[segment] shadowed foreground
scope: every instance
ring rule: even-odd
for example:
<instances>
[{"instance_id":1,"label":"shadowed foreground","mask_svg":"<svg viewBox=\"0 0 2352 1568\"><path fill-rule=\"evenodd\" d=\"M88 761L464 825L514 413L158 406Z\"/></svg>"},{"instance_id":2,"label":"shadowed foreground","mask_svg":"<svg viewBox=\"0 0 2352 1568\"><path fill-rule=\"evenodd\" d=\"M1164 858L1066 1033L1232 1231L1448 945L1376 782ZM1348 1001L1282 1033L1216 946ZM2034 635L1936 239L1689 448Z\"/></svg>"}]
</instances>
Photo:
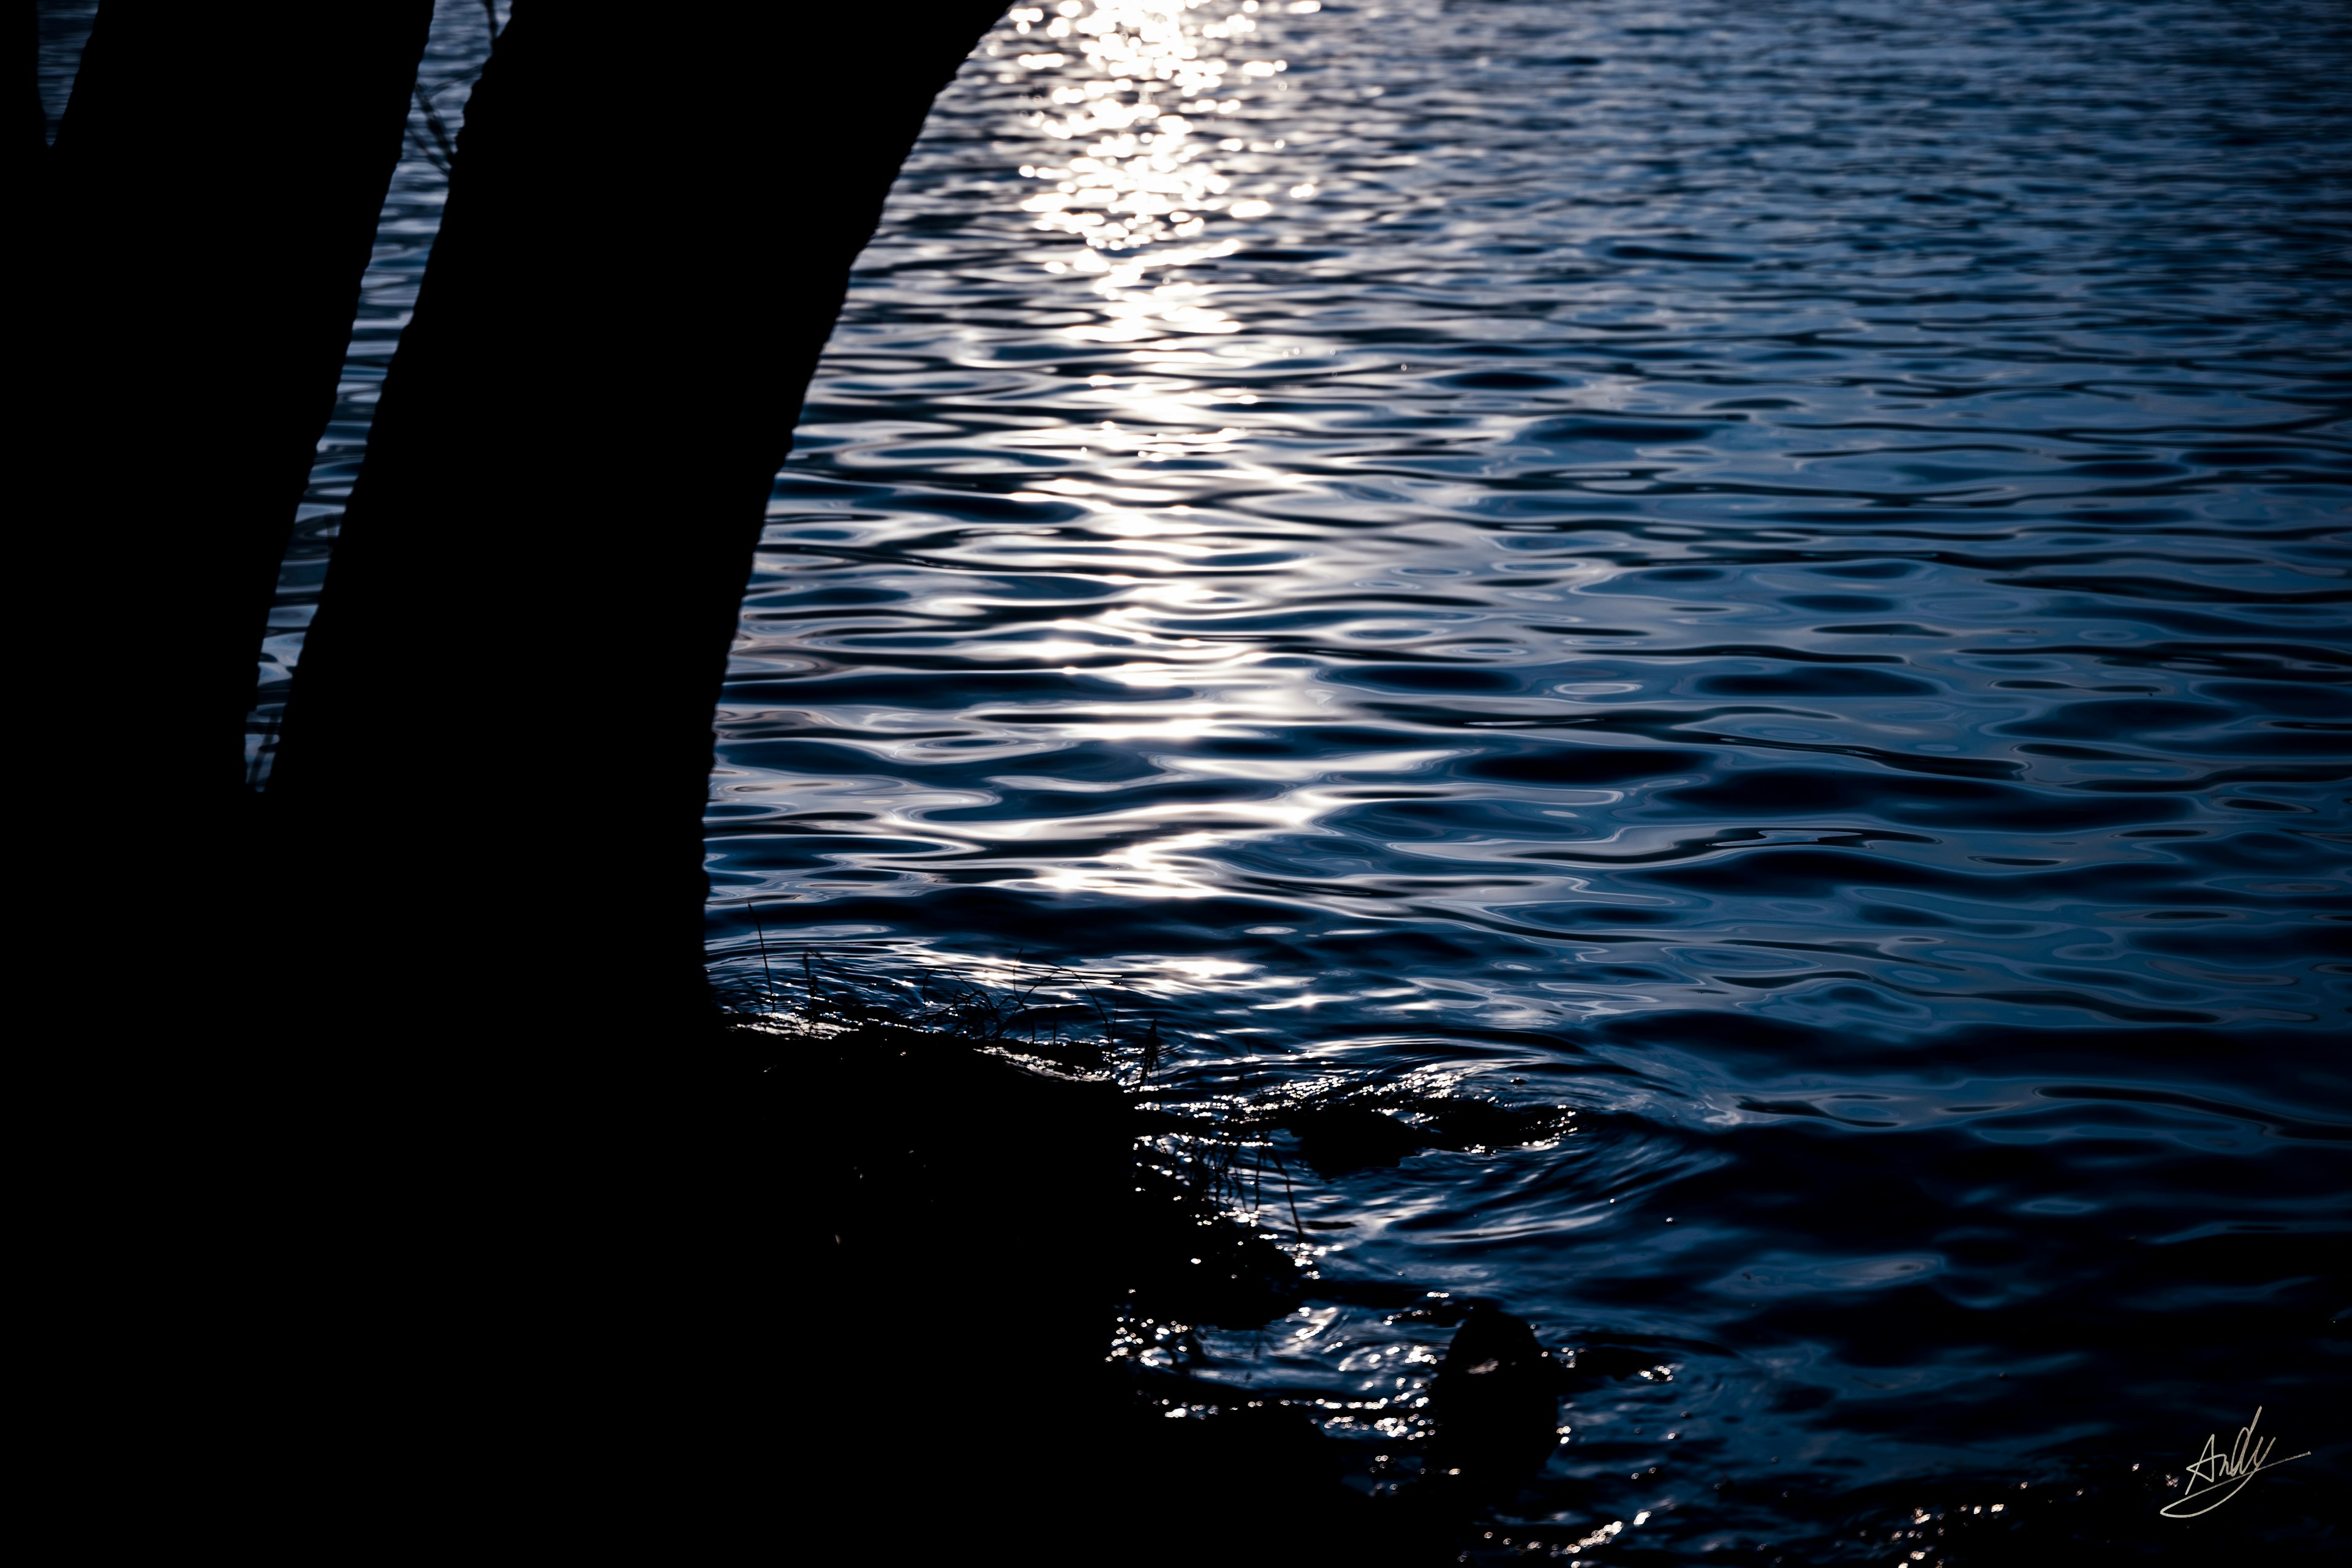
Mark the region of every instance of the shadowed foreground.
<instances>
[{"instance_id":1,"label":"shadowed foreground","mask_svg":"<svg viewBox=\"0 0 2352 1568\"><path fill-rule=\"evenodd\" d=\"M1268 1231L1237 1222L1217 1196L1244 1139L1274 1124L1263 1112L1212 1121L1150 1109L1148 1087L1121 1089L1106 1068L1133 1054L1118 1043L1004 1033L1005 1011L963 1015L961 1027L919 1027L812 979L806 1012L738 1023L727 1032L776 1164L754 1182L795 1195L781 1240L788 1278L808 1281L789 1303L799 1364L785 1406L810 1436L811 1497L836 1503L803 1522L843 1556L920 1561L978 1534L1018 1542L1033 1561L1451 1562L1466 1521L1518 1491L1552 1450L1557 1402L1569 1379L1521 1321L1485 1303L1431 1302L1419 1289L1317 1281ZM1143 1326L1260 1328L1332 1294L1461 1324L1433 1390L1423 1479L1371 1498L1342 1483L1342 1449L1321 1433L1314 1394L1194 1378L1190 1359L1160 1371L1113 1351ZM1326 1159L1388 1160L1459 1133L1382 1116L1377 1090L1344 1104L1326 1095L1286 1120L1301 1129L1320 1124ZM1189 1140L1175 1164L1150 1156L1150 1139ZM1344 1131L1360 1118L1391 1130L1378 1147ZM1464 1100L1465 1121L1513 1113Z\"/></svg>"}]
</instances>

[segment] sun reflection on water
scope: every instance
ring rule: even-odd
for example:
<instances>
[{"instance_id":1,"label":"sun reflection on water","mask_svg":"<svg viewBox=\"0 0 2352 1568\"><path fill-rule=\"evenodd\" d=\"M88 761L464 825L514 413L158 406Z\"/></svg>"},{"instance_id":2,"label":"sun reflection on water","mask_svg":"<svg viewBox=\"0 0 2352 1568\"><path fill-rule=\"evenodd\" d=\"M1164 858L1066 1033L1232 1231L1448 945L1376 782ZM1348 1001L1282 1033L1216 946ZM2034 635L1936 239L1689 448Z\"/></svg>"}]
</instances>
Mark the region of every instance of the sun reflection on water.
<instances>
[{"instance_id":1,"label":"sun reflection on water","mask_svg":"<svg viewBox=\"0 0 2352 1568\"><path fill-rule=\"evenodd\" d=\"M1274 216L1283 204L1312 200L1320 187L1274 166L1286 142L1246 134L1265 126L1251 109L1288 89L1289 60L1273 53L1260 15L1319 11L1318 0L1264 6L1255 0L1060 0L1059 5L1014 7L982 53L1000 63L999 83L1026 82L1036 106L1025 121L1041 144L1018 174L1037 187L1021 205L1039 233L1079 240L1037 258L1046 272L1088 279L1104 319L1062 329L1064 335L1084 342L1143 343L1175 334L1224 335L1241 331L1241 323L1214 306L1208 287L1186 281L1151 283L1149 274L1230 256L1242 247L1236 225Z\"/></svg>"}]
</instances>

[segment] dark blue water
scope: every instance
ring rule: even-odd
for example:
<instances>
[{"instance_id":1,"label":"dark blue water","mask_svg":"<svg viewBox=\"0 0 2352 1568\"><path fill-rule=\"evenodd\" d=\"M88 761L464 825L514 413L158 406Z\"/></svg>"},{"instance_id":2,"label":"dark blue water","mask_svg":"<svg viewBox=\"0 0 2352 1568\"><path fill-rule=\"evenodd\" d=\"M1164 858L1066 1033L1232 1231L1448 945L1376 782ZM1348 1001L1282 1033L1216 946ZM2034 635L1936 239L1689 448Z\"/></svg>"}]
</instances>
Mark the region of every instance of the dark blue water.
<instances>
[{"instance_id":1,"label":"dark blue water","mask_svg":"<svg viewBox=\"0 0 2352 1568\"><path fill-rule=\"evenodd\" d=\"M709 822L712 945L723 977L757 972L754 932L886 974L932 966L1047 996L1116 995L1159 1020L1175 1051L1166 1101L1198 1106L1355 1079L1573 1110L1572 1131L1536 1147L1427 1152L1340 1174L1289 1164L1309 1232L1259 1214L1329 1289L1269 1331L1201 1330L1191 1376L1311 1401L1368 1488L1407 1476L1441 1326L1347 1302L1350 1280L1494 1299L1591 1367L1550 1467L1481 1547L1632 1562L2011 1562L2037 1550L2317 1554L2341 1537L2344 1389L2347 737L2352 23L2326 0L1727 0L1285 5L1129 0L1014 13L940 101L862 268L776 495L725 703ZM444 188L422 153L403 168L272 650L289 661ZM2158 1519L2201 1444L2261 1408L2282 1453L2315 1449L2194 1523ZM517 891L530 882L530 797L595 787L574 755L509 759ZM478 6L446 5L427 83L460 79L483 47ZM594 615L517 604L545 625L551 667Z\"/></svg>"}]
</instances>

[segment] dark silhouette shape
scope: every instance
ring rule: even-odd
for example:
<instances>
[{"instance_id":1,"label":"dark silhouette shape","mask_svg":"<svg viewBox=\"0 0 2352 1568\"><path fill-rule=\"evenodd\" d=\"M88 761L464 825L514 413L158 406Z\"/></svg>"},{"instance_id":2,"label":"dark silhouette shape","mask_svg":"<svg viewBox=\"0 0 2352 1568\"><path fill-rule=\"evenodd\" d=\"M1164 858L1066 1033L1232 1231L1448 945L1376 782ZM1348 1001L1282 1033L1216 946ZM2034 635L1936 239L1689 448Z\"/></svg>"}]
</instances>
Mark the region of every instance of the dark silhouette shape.
<instances>
[{"instance_id":1,"label":"dark silhouette shape","mask_svg":"<svg viewBox=\"0 0 2352 1568\"><path fill-rule=\"evenodd\" d=\"M697 57L655 72L635 6L530 4L500 44L461 142L451 210L387 395L303 680L264 848L247 836L238 742L278 559L331 400L376 214L397 153L430 8L425 2L212 8L108 0L56 145L35 153L46 274L31 332L45 394L32 421L30 577L49 597L27 627L47 659L71 649L60 754L137 777L144 816L124 818L175 871L166 952L140 951L143 922L81 865L83 834L49 832L34 879L74 999L122 1016L49 1046L42 1103L58 1130L44 1173L65 1193L31 1241L49 1323L37 1333L71 1385L46 1433L93 1484L131 1485L186 1539L232 1538L267 1557L360 1538L394 1550L456 1539L696 1557L790 1506L779 1491L775 1143L770 1108L654 1026L692 1023L700 1005L698 822L717 685L768 488L846 279L929 100L997 8L967 1L898 6L879 60L870 17L804 6L721 7L700 20ZM535 824L551 853L520 886L499 858L499 774L519 748L580 766L576 804ZM283 968L230 1005L247 942L236 884L266 899ZM516 602L557 618L584 604L627 610L626 630L597 646L565 645ZM1055 1141L1042 1134L992 1194L1034 1187ZM266 116L229 150L202 145L247 100ZM117 619L105 637L83 634L84 594ZM1055 1324L1066 1357L1099 1348ZM997 1256L1022 1267L1018 1226Z\"/></svg>"},{"instance_id":2,"label":"dark silhouette shape","mask_svg":"<svg viewBox=\"0 0 2352 1568\"><path fill-rule=\"evenodd\" d=\"M20 1082L42 1184L25 1242L41 1369L61 1391L35 1418L59 1485L94 1489L78 1517L104 1521L110 1542L167 1516L184 1541L237 1536L260 1552L294 1516L256 1506L250 1478L271 1469L299 1490L298 1431L314 1419L333 1289L312 1247L322 1225L317 1109L287 1114L302 1081L259 1070L274 1042L237 995L231 960L252 941L226 891L244 864L242 736L279 558L327 419L431 11L429 0L196 5L107 0L56 133L27 142L20 372L29 383L15 468L17 669L37 672L35 755L17 821L19 888L34 913L19 987L39 1040ZM131 866L157 898L137 903L121 890ZM127 1485L143 1499L136 1510L114 1507Z\"/></svg>"},{"instance_id":3,"label":"dark silhouette shape","mask_svg":"<svg viewBox=\"0 0 2352 1568\"><path fill-rule=\"evenodd\" d=\"M793 1425L816 1435L797 1458L796 1490L814 1500L781 1531L819 1562L919 1562L982 1548L1035 1564L1275 1564L1322 1559L1416 1564L1453 1560L1452 1523L1408 1506L1385 1510L1343 1483L1344 1448L1318 1429L1310 1396L1106 1362L1115 1305L1153 1323L1247 1329L1283 1316L1300 1300L1300 1270L1260 1233L1226 1215L1199 1187L1172 1180L1137 1159L1135 1134L1160 1126L1110 1084L982 1053L987 1037L908 1028L872 1011L825 1007L814 1016L838 1033L793 1037L740 1027L731 1034L743 1061L764 1065L747 1096L770 1128L762 1141L782 1179L761 1184L802 1198L773 1234L803 1289L774 1302L769 1333L803 1347L788 1397Z\"/></svg>"},{"instance_id":4,"label":"dark silhouette shape","mask_svg":"<svg viewBox=\"0 0 2352 1568\"><path fill-rule=\"evenodd\" d=\"M715 1322L755 1319L737 1342L746 1353L711 1366L715 1379L756 1391L731 1434L792 1468L766 1530L824 1562L928 1561L982 1543L1019 1544L1021 1561L1082 1563L1094 1557L1113 1474L1108 1431L1116 1414L1105 1360L1118 1277L1114 1240L1129 1210L1132 1146L1121 1093L1107 1080L1081 1080L982 1053L974 1037L862 1020L832 1036L793 1037L740 1031L736 1049L748 1072L705 1097L745 1109L749 1189L761 1194L732 1244L753 1250L739 1268L751 1289L709 1298ZM762 1381L756 1352L788 1346L795 1364L793 1382ZM723 1401L696 1411L726 1421Z\"/></svg>"},{"instance_id":5,"label":"dark silhouette shape","mask_svg":"<svg viewBox=\"0 0 2352 1568\"><path fill-rule=\"evenodd\" d=\"M1001 7L992 0L932 0L896 8L886 37L865 13L835 6L723 6L698 19L691 60L656 60L635 7L605 3L518 7L469 103L436 247L389 377L295 687L268 800L282 828L283 877L304 889L315 937L300 955L308 983L436 1039L497 1037L502 1020L574 1002L581 1022L644 1069L643 1028L678 1027L703 1010L700 815L712 753L711 716L771 485L857 254L933 97ZM509 778L534 773L529 820L512 815Z\"/></svg>"},{"instance_id":6,"label":"dark silhouette shape","mask_svg":"<svg viewBox=\"0 0 2352 1568\"><path fill-rule=\"evenodd\" d=\"M37 167L37 162L47 149L48 139L48 117L39 90L39 59L40 28L38 9L28 6L20 24L20 48L26 50L18 68L31 77L29 82L20 76L20 93L29 89L29 104L20 101L16 157L20 180L26 167Z\"/></svg>"},{"instance_id":7,"label":"dark silhouette shape","mask_svg":"<svg viewBox=\"0 0 2352 1568\"><path fill-rule=\"evenodd\" d=\"M1527 1144L1567 1131L1570 1119L1549 1108L1515 1108L1479 1099L1417 1094L1377 1086L1349 1085L1280 1106L1268 1116L1269 1124L1289 1131L1298 1139L1300 1156L1318 1173L1329 1177L1368 1168L1391 1166L1430 1149L1462 1151Z\"/></svg>"},{"instance_id":8,"label":"dark silhouette shape","mask_svg":"<svg viewBox=\"0 0 2352 1568\"><path fill-rule=\"evenodd\" d=\"M1530 1481L1557 1445L1556 1420L1564 1381L1559 1364L1547 1356L1526 1322L1486 1303L1474 1303L1457 1331L1432 1385L1430 1411L1435 1423L1420 1482L1423 1507L1438 1515L1458 1514L1506 1500Z\"/></svg>"},{"instance_id":9,"label":"dark silhouette shape","mask_svg":"<svg viewBox=\"0 0 2352 1568\"><path fill-rule=\"evenodd\" d=\"M109 0L92 30L55 143L34 156L38 283L26 300L35 397L21 479L37 658L22 666L56 670L42 707L56 753L114 784L107 839L117 851L170 866L198 932L236 925L219 906L226 869L239 858L244 729L279 561L332 401L378 215L402 142L409 97L430 18L430 0L205 6ZM228 942L131 943L139 921L83 859L97 832L79 824L35 846L58 958L107 982L89 990L121 1003L180 1005L218 969Z\"/></svg>"},{"instance_id":10,"label":"dark silhouette shape","mask_svg":"<svg viewBox=\"0 0 2352 1568\"><path fill-rule=\"evenodd\" d=\"M1300 1111L1290 1122L1299 1141L1301 1157L1318 1173L1329 1177L1370 1167L1392 1166L1431 1146L1435 1140L1420 1128L1367 1106L1336 1105Z\"/></svg>"},{"instance_id":11,"label":"dark silhouette shape","mask_svg":"<svg viewBox=\"0 0 2352 1568\"><path fill-rule=\"evenodd\" d=\"M186 545L184 570L140 578L120 597L184 635L142 697L142 742L189 808L171 835L211 929L147 994L196 996L237 935L232 873L296 906L278 1007L328 1041L212 1053L73 1154L102 1214L74 1354L145 1423L139 1440L81 1434L95 1473L152 1476L175 1518L290 1555L354 1527L394 1547L471 1540L691 1558L796 1538L835 1559L904 1560L1016 1543L1025 1562L1288 1561L1311 1542L1349 1555L1382 1549L1379 1510L1340 1484L1338 1451L1299 1407L1220 1394L1216 1422L1180 1423L1102 1361L1110 1308L1123 1289L1229 1327L1266 1321L1299 1299L1289 1260L1195 1191L1134 1167L1135 1119L1111 1084L1016 1065L976 1042L865 1021L830 1045L802 1039L751 1075L710 1016L701 978L699 834L714 700L768 489L847 276L931 98L996 9L965 0L902 6L876 75L866 19L749 6L706 17L690 87L646 98L631 6L525 7L486 72L454 161L452 205L382 407L289 722L260 858L244 832L235 752L272 573L327 401L422 37L423 7L356 9L332 25L264 5L270 38L116 2L92 47L48 199L58 243L87 266L46 329L58 384L42 488L54 565L100 581L113 548ZM110 440L137 409L152 316L103 310L139 279L139 212L212 219L158 137L201 121L167 45L199 70L277 62L313 100L366 79L309 163L283 153L243 216L283 243L284 275L226 250L219 395L100 485ZM1449 1365L1438 1444L1475 1479L1399 1507L1390 1561L1417 1560L1521 1467L1525 1368ZM1325 1142L1459 1147L1527 1129L1499 1107L1465 1107L1417 1127L1315 1107ZM525 868L500 866L499 773L518 757L577 768L578 789L530 825L545 851ZM1214 1473L1178 1521L1139 1541L1134 1465ZM142 510L196 474L198 532ZM100 664L105 693L134 689L129 654ZM562 636L565 612L586 606L602 641ZM1068 1068L1099 1067L1099 1050L1044 1050Z\"/></svg>"},{"instance_id":12,"label":"dark silhouette shape","mask_svg":"<svg viewBox=\"0 0 2352 1568\"><path fill-rule=\"evenodd\" d=\"M1121 1289L1155 1316L1190 1323L1248 1329L1284 1316L1304 1299L1297 1268L1265 1233L1233 1223L1206 1195L1163 1174L1138 1168L1109 1240Z\"/></svg>"},{"instance_id":13,"label":"dark silhouette shape","mask_svg":"<svg viewBox=\"0 0 2352 1568\"><path fill-rule=\"evenodd\" d=\"M1119 1455L1118 1474L1127 1479L1122 1509L1105 1517L1101 1539L1115 1545L1094 1562L1185 1568L1209 1563L1251 1568L1323 1563L1417 1568L1457 1560L1453 1541L1353 1490L1342 1481L1343 1451L1302 1408L1219 1385L1171 1379L1145 1384L1123 1422L1106 1428Z\"/></svg>"}]
</instances>

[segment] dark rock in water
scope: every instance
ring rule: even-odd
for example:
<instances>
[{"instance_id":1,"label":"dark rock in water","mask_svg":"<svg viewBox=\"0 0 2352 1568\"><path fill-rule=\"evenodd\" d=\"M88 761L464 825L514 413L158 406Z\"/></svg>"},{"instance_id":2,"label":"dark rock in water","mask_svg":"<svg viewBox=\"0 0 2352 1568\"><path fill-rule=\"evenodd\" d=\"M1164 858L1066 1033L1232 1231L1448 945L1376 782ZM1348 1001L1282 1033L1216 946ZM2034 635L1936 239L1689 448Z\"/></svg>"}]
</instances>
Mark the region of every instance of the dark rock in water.
<instances>
[{"instance_id":1,"label":"dark rock in water","mask_svg":"<svg viewBox=\"0 0 2352 1568\"><path fill-rule=\"evenodd\" d=\"M1337 1105L1306 1108L1285 1123L1299 1140L1301 1157L1319 1174L1334 1176L1370 1167L1393 1165L1430 1146L1436 1141L1424 1130L1368 1106Z\"/></svg>"},{"instance_id":2,"label":"dark rock in water","mask_svg":"<svg viewBox=\"0 0 2352 1568\"><path fill-rule=\"evenodd\" d=\"M1351 1088L1306 1100L1283 1110L1273 1122L1298 1138L1301 1156L1318 1173L1331 1177L1370 1167L1391 1166L1430 1148L1460 1151L1522 1145L1564 1131L1567 1119L1557 1110L1514 1108L1480 1099L1405 1094L1375 1089L1368 1093Z\"/></svg>"},{"instance_id":3,"label":"dark rock in water","mask_svg":"<svg viewBox=\"0 0 2352 1568\"><path fill-rule=\"evenodd\" d=\"M1430 1413L1436 1423L1423 1472L1423 1508L1465 1510L1506 1500L1534 1479L1557 1443L1556 1420L1563 1383L1560 1367L1543 1351L1527 1322L1483 1302L1472 1304L1457 1331L1431 1389Z\"/></svg>"},{"instance_id":4,"label":"dark rock in water","mask_svg":"<svg viewBox=\"0 0 2352 1568\"><path fill-rule=\"evenodd\" d=\"M1436 1146L1455 1150L1519 1146L1556 1136L1567 1128L1569 1118L1554 1107L1512 1107L1480 1098L1429 1098L1419 1102L1416 1109L1438 1135L1432 1141Z\"/></svg>"}]
</instances>

